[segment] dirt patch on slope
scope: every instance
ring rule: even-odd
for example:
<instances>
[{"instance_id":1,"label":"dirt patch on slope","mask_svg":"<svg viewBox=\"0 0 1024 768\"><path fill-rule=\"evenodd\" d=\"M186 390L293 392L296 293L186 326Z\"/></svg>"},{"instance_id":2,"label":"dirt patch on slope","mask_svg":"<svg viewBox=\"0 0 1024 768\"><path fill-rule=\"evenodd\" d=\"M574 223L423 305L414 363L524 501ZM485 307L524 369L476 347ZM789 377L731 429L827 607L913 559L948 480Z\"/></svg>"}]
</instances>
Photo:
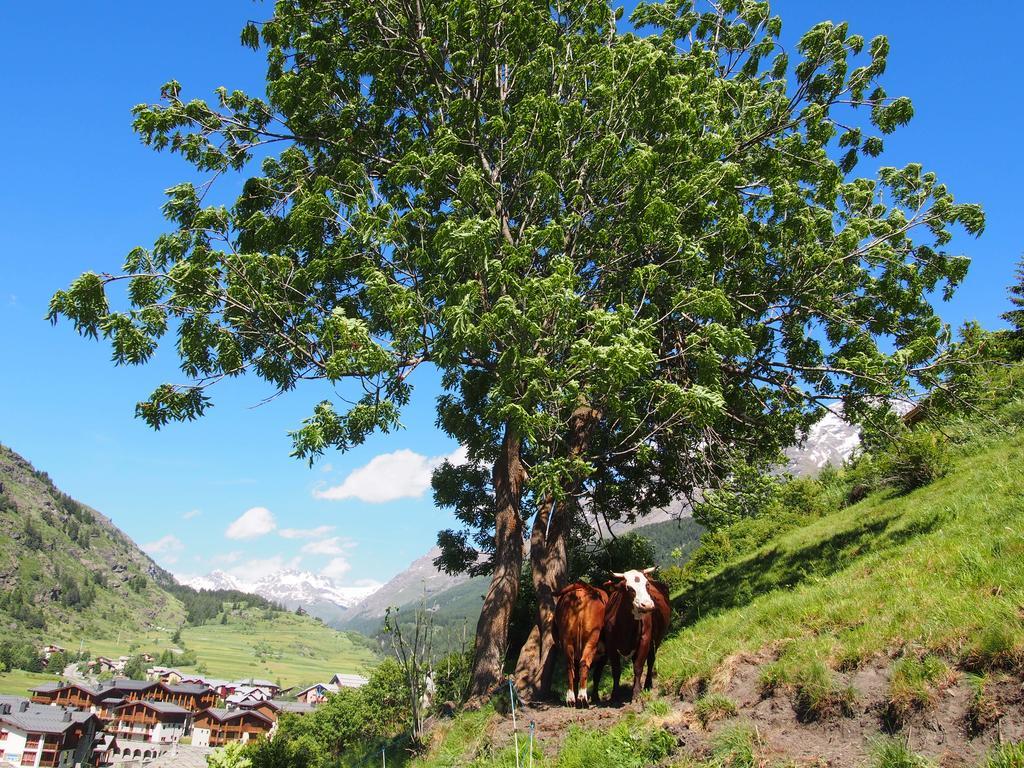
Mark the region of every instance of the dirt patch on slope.
<instances>
[{"instance_id":1,"label":"dirt patch on slope","mask_svg":"<svg viewBox=\"0 0 1024 768\"><path fill-rule=\"evenodd\" d=\"M680 754L704 758L717 733L743 722L754 728L770 761L792 761L798 765L858 768L868 763L876 741L890 733L905 741L912 750L948 768L977 765L988 751L1001 742L1024 740L1024 676L1019 672L992 673L985 688L987 721L979 728L971 714L976 711L976 687L961 673L937 695L934 706L909 713L896 725L887 716L889 681L892 659L879 657L852 671L838 675L840 684L851 686L856 695L848 716L833 716L817 722L805 722L799 717L792 693L782 688L765 695L760 684L761 666L775 659L772 650L739 656L729 658L707 688L728 697L735 705L738 714L702 727L694 713L694 704L700 691L685 687L686 695L669 701L670 711L662 717L652 717L649 710L646 719L671 731L676 736ZM643 704L605 701L586 709L573 709L558 703L535 703L517 710L517 727L521 746L529 737L530 723L534 724L535 739L545 753L553 756L559 751L571 726L605 730L631 714L643 712ZM508 715L493 721L488 736L491 744L499 748L513 743L512 717Z\"/></svg>"},{"instance_id":2,"label":"dirt patch on slope","mask_svg":"<svg viewBox=\"0 0 1024 768\"><path fill-rule=\"evenodd\" d=\"M737 718L712 724L708 729L711 735L741 719L752 724L770 752L803 764L834 766L861 766L867 761L877 740L887 734L898 735L914 751L932 759L942 766L976 765L989 750L998 743L1024 739L1024 716L1021 678L1019 674L994 675L984 690L999 717L982 731L973 731L969 715L975 692L963 674L958 674L954 682L938 693L934 706L911 713L896 725L887 716L889 679L892 661L888 658L874 659L857 670L839 676L840 685L850 685L856 695L850 716L835 716L819 722L800 722L791 693L782 689L762 697L758 684L759 665L756 660L744 659L734 667L728 684L721 691L737 705Z\"/></svg>"}]
</instances>

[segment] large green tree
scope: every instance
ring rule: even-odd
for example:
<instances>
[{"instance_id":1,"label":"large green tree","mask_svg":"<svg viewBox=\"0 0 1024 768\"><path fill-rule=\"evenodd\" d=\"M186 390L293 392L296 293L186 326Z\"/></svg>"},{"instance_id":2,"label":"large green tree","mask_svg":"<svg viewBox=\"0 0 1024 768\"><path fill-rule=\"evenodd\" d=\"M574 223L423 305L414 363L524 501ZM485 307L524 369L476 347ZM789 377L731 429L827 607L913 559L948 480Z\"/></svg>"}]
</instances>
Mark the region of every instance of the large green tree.
<instances>
[{"instance_id":1,"label":"large green tree","mask_svg":"<svg viewBox=\"0 0 1024 768\"><path fill-rule=\"evenodd\" d=\"M792 62L776 41L781 27L764 3L727 0L700 11L681 1L639 6L632 20L654 30L648 37L618 31L616 10L603 0L280 0L267 22L245 26L242 42L267 51L266 96L220 89L214 101L186 100L178 83L164 85L161 103L135 108L135 128L147 145L180 153L213 181L234 171L245 177L233 206L208 205L205 184L171 187L164 211L173 228L151 247L132 250L121 274L85 274L52 299L51 318L70 317L79 333L109 338L116 363L145 364L163 337L173 334L186 383L161 385L136 411L153 427L203 415L216 381L250 372L284 393L311 379L333 382L346 398L320 402L294 434L294 455L306 458L359 444L371 431L396 429L416 368L429 364L443 377L438 424L469 448L470 464L438 474L438 499L455 506L468 528L443 535L448 562L476 560L468 541L474 535L492 579L478 625L471 698L481 701L500 679L531 517L533 579L549 592L565 577L565 536L592 514L631 516L700 487L712 487L737 462L772 455L813 419L826 398L843 398L851 414L865 413L875 399L929 385L946 334L928 299L936 288L950 292L964 276L967 260L944 252L952 223L980 231L981 211L955 203L946 188L917 164L857 179L854 167L913 113L907 99L890 99L877 83L886 62L886 40L863 41L840 24L821 23L802 37ZM545 614L542 607L531 658L519 661L535 682L541 678ZM112 308L108 294L124 280L125 308Z\"/></svg>"}]
</instances>

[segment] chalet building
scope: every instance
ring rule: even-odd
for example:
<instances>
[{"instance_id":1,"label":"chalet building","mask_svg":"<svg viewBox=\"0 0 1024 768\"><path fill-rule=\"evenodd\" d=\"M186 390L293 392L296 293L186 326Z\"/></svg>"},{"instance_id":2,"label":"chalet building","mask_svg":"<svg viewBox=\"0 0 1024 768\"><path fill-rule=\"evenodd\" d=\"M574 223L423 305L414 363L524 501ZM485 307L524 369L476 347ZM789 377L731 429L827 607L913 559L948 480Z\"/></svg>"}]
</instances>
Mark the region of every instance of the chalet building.
<instances>
[{"instance_id":1,"label":"chalet building","mask_svg":"<svg viewBox=\"0 0 1024 768\"><path fill-rule=\"evenodd\" d=\"M242 709L230 711L225 709L209 708L195 715L193 724L192 741L193 745L204 747L217 747L231 742L240 741L244 743L269 734L275 725L275 721L257 711Z\"/></svg>"},{"instance_id":2,"label":"chalet building","mask_svg":"<svg viewBox=\"0 0 1024 768\"><path fill-rule=\"evenodd\" d=\"M148 680L159 682L166 684L176 684L182 682L185 675L177 669L159 666L154 666L147 669L146 674Z\"/></svg>"},{"instance_id":3,"label":"chalet building","mask_svg":"<svg viewBox=\"0 0 1024 768\"><path fill-rule=\"evenodd\" d=\"M96 734L102 724L95 714L61 707L43 706L18 697L0 696L0 763L37 768L73 768L91 763Z\"/></svg>"},{"instance_id":4,"label":"chalet building","mask_svg":"<svg viewBox=\"0 0 1024 768\"><path fill-rule=\"evenodd\" d=\"M74 683L44 683L29 689L32 703L73 708L79 710L94 710L97 702L97 691L91 687Z\"/></svg>"},{"instance_id":5,"label":"chalet building","mask_svg":"<svg viewBox=\"0 0 1024 768\"><path fill-rule=\"evenodd\" d=\"M192 713L216 705L218 696L215 691L207 686L196 684L173 684L169 685L154 681L141 681L121 678L112 680L95 687L71 683L63 684L44 684L31 689L33 703L72 707L93 712L105 719L112 718L117 707L123 703L131 701L157 701L177 705Z\"/></svg>"},{"instance_id":6,"label":"chalet building","mask_svg":"<svg viewBox=\"0 0 1024 768\"><path fill-rule=\"evenodd\" d=\"M276 723L278 715L281 710L281 703L269 699L267 700L261 700L250 703L237 708L259 713Z\"/></svg>"},{"instance_id":7,"label":"chalet building","mask_svg":"<svg viewBox=\"0 0 1024 768\"><path fill-rule=\"evenodd\" d=\"M272 698L278 695L280 691L280 686L271 681L263 679L252 679L237 681L236 690L247 689L261 690L268 694L266 698Z\"/></svg>"},{"instance_id":8,"label":"chalet building","mask_svg":"<svg viewBox=\"0 0 1024 768\"><path fill-rule=\"evenodd\" d=\"M176 745L187 732L192 714L189 710L175 704L158 701L135 700L123 703L115 708L114 715L106 730L114 737L116 743L110 751L111 759L115 762L156 757Z\"/></svg>"},{"instance_id":9,"label":"chalet building","mask_svg":"<svg viewBox=\"0 0 1024 768\"><path fill-rule=\"evenodd\" d=\"M296 700L314 706L322 703L326 701L329 695L337 693L339 689L337 685L332 683L317 683L300 691L296 695Z\"/></svg>"},{"instance_id":10,"label":"chalet building","mask_svg":"<svg viewBox=\"0 0 1024 768\"><path fill-rule=\"evenodd\" d=\"M359 688L365 685L370 681L362 675L354 674L336 673L329 682L338 688Z\"/></svg>"}]
</instances>

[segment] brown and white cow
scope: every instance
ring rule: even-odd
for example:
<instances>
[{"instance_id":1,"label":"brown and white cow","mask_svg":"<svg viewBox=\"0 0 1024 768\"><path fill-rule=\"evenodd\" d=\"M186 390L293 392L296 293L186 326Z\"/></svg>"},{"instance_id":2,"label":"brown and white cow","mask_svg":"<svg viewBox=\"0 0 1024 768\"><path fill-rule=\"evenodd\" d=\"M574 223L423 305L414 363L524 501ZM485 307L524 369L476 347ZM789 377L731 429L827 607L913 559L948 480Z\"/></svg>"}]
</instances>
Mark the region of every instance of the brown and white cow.
<instances>
[{"instance_id":1,"label":"brown and white cow","mask_svg":"<svg viewBox=\"0 0 1024 768\"><path fill-rule=\"evenodd\" d=\"M581 582L574 582L555 594L556 602L554 620L555 640L559 642L567 660L567 677L566 704L570 706L587 706L589 702L587 686L588 674L596 656L605 620L605 607L609 597L604 590Z\"/></svg>"},{"instance_id":2,"label":"brown and white cow","mask_svg":"<svg viewBox=\"0 0 1024 768\"><path fill-rule=\"evenodd\" d=\"M668 588L663 584L648 578L655 568L648 568L641 571L635 570L612 574L616 580L607 584L610 593L606 609L602 638L607 658L611 664L614 684L613 695L617 694L621 673L621 657L632 658L634 675L632 695L635 700L641 692L641 677L645 663L647 670L644 687L649 690L653 684L656 652L669 627L671 616ZM602 658L594 667L595 690L599 684L604 662Z\"/></svg>"}]
</instances>

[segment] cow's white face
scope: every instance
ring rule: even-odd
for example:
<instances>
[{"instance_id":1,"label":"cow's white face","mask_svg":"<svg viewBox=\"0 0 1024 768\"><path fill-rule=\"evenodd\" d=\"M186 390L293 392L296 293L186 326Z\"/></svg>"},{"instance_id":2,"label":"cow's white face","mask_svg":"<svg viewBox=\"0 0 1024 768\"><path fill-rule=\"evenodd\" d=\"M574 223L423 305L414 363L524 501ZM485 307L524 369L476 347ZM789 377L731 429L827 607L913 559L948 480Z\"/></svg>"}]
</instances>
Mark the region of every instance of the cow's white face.
<instances>
[{"instance_id":1,"label":"cow's white face","mask_svg":"<svg viewBox=\"0 0 1024 768\"><path fill-rule=\"evenodd\" d=\"M646 569L645 571L633 570L614 575L621 578L629 593L632 597L632 610L635 617L639 617L654 610L655 606L654 602L648 591L648 578L647 573L654 569Z\"/></svg>"}]
</instances>

